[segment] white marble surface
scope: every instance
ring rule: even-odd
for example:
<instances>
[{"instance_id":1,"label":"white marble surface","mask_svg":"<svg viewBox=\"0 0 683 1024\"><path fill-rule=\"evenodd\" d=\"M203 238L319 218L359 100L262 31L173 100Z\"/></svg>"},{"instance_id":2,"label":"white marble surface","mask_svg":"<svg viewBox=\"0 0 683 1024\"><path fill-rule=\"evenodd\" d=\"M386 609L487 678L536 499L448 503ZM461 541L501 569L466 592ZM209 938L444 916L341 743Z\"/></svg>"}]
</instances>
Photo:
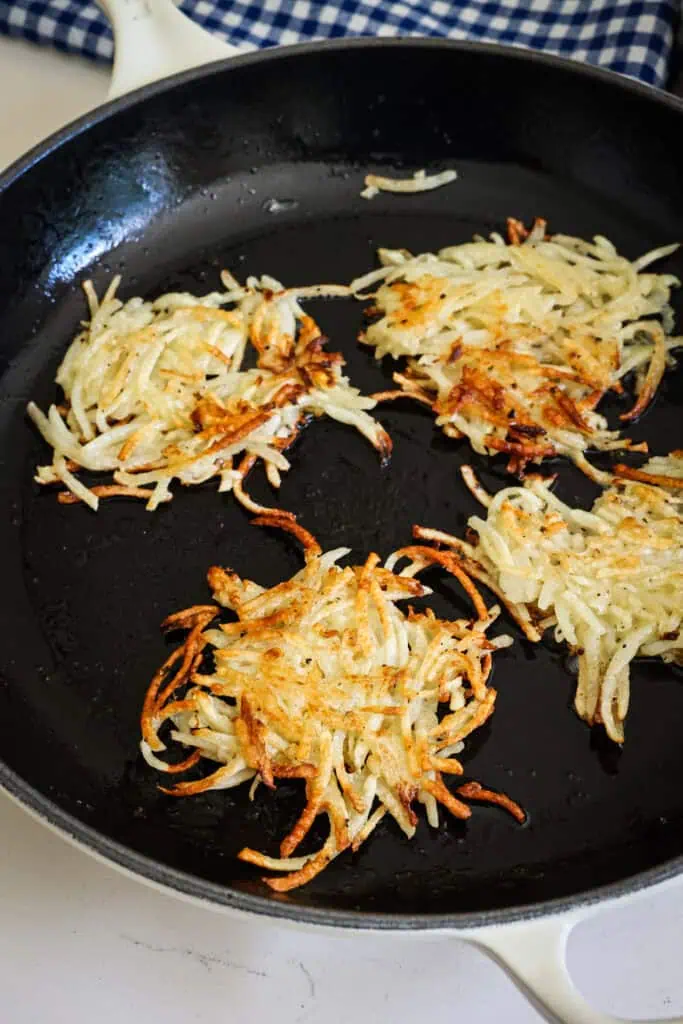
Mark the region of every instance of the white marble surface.
<instances>
[{"instance_id":1,"label":"white marble surface","mask_svg":"<svg viewBox=\"0 0 683 1024\"><path fill-rule=\"evenodd\" d=\"M461 1020L471 1024L535 1024L539 1018L500 970L479 953L455 940L427 941L370 936L332 937L252 921L235 920L159 893L95 861L47 831L0 794L0 1023L5 1024L122 1024L213 1024L231 1021L256 1024L275 1018L282 1024L349 1024ZM683 885L673 885L599 914L576 930L570 945L570 965L576 981L595 1004L619 1014L635 1017L683 1015L683 972L679 969L683 935ZM0 168L31 145L102 99L107 91L105 71L47 50L0 38Z\"/></svg>"}]
</instances>

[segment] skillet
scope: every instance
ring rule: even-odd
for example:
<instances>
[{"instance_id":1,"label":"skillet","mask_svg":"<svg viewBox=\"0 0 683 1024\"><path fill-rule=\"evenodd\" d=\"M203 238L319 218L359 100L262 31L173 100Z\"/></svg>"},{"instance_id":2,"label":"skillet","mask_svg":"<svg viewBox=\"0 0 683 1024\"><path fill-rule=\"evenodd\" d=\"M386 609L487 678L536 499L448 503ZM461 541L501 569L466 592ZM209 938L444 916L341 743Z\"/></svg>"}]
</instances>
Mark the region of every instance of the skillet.
<instances>
[{"instance_id":1,"label":"skillet","mask_svg":"<svg viewBox=\"0 0 683 1024\"><path fill-rule=\"evenodd\" d=\"M292 285L346 280L372 266L378 245L430 250L502 227L506 216L547 216L552 231L607 235L628 257L683 237L682 159L673 143L683 123L680 101L614 75L519 50L427 40L355 40L250 54L179 75L95 111L34 150L0 179L0 553L4 638L0 650L0 784L22 804L86 848L147 880L216 906L324 927L459 931L503 958L536 989L550 1019L600 1021L559 978L550 983L519 962L528 919L542 919L526 945L559 947L580 909L677 875L683 866L682 748L683 688L677 671L653 662L636 665L626 746L620 751L577 719L571 707L574 681L562 650L520 642L497 660L497 713L466 749L466 771L524 804L530 819L521 829L495 809L478 807L466 826L450 820L434 833L424 823L411 844L387 823L357 855L341 857L313 883L282 898L269 893L234 855L244 844L269 849L296 816L300 795L294 783L250 804L241 790L180 800L164 796L137 753L139 709L147 682L168 650L158 627L165 614L206 598L205 569L217 562L270 586L298 569L301 555L273 532L250 527L244 510L212 485L183 491L153 515L128 500L105 503L96 517L85 508L62 506L32 483L32 469L46 451L23 414L29 397L44 406L55 396L54 371L85 310L80 284L88 276L101 292L114 273L124 273L121 295L212 290L224 265L240 277L265 271ZM501 466L481 464L464 444L447 441L421 409L397 404L378 411L395 444L392 464L381 470L374 452L352 431L324 420L310 426L292 453L292 468L275 497L257 471L249 480L255 498L294 511L325 548L347 543L359 559L372 549L384 555L408 541L413 522L461 533L476 504L459 481L458 467L470 460L493 489L507 482ZM350 303L319 302L310 310L346 358L350 379L365 392L387 387L392 366L379 366L355 342L363 311ZM630 433L659 453L683 446L681 370L668 373L659 399ZM460 172L456 184L422 196L359 198L364 173L453 166ZM592 485L562 463L559 494L586 506L596 494ZM460 614L467 608L458 589L437 579L437 611ZM679 253L660 267L683 276Z\"/></svg>"}]
</instances>

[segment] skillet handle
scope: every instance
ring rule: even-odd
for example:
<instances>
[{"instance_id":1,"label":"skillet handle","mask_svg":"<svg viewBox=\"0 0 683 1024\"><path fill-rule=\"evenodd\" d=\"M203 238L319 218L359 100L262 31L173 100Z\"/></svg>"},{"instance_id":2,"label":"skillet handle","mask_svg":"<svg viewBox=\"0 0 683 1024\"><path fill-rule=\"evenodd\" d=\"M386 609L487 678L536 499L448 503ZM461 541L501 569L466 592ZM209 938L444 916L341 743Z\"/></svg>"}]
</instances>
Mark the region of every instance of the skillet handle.
<instances>
[{"instance_id":1,"label":"skillet handle","mask_svg":"<svg viewBox=\"0 0 683 1024\"><path fill-rule=\"evenodd\" d=\"M479 929L467 934L466 939L489 956L506 971L510 978L549 1024L635 1024L602 1012L590 1006L573 983L566 964L566 947L569 936L576 924L587 916L583 913L541 918L507 925ZM636 1022L640 1024L683 1024L683 1018L668 1018L663 1020Z\"/></svg>"},{"instance_id":2,"label":"skillet handle","mask_svg":"<svg viewBox=\"0 0 683 1024\"><path fill-rule=\"evenodd\" d=\"M108 98L113 99L132 90L177 72L236 55L239 51L208 33L177 9L172 0L96 0L112 25L115 46L114 65Z\"/></svg>"}]
</instances>

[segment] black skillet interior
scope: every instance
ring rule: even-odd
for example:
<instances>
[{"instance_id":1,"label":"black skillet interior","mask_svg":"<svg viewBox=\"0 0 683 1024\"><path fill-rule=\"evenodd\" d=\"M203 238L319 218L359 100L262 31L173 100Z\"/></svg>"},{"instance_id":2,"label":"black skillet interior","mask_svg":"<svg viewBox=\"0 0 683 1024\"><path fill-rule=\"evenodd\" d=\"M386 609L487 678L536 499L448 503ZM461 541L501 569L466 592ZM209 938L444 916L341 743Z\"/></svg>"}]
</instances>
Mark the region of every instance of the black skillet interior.
<instances>
[{"instance_id":1,"label":"black skillet interior","mask_svg":"<svg viewBox=\"0 0 683 1024\"><path fill-rule=\"evenodd\" d=\"M683 237L682 160L673 144L683 120L677 103L612 78L517 52L425 42L372 44L367 42L258 57L184 77L175 87L152 88L45 153L0 195L0 305L2 376L0 391L0 554L3 576L3 640L0 646L0 748L8 788L34 787L31 802L101 849L83 825L150 859L136 868L160 878L156 862L170 869L169 884L222 902L266 895L255 873L234 858L244 843L272 852L301 805L296 783L249 802L244 790L176 800L157 791L158 777L137 756L139 708L147 682L168 649L158 627L165 614L208 597L204 574L211 563L225 564L265 584L274 584L300 565L298 550L273 532L250 527L244 510L212 486L182 491L155 515L127 499L104 504L98 516L81 507L63 507L31 481L32 467L48 453L23 414L27 399L50 403L56 366L85 308L79 284L90 275L101 290L115 272L123 272L122 296L214 288L223 265L238 274L269 272L289 284L347 280L372 266L377 245L432 249L501 227L506 216L546 215L554 231L607 235L630 256ZM356 909L408 925L417 915L463 914L567 898L662 865L681 853L683 685L674 671L654 663L634 668L632 705L623 752L583 726L571 709L573 680L561 652L520 643L497 659L498 711L466 749L466 769L472 776L521 800L530 817L523 828L494 808L478 807L467 825L448 820L435 832L422 822L412 843L386 822L357 855L344 855L315 882L281 900L276 912L309 915L327 909L337 921ZM372 548L383 554L408 541L413 522L460 532L476 505L459 481L458 466L473 456L464 445L443 439L421 409L397 404L378 413L396 442L392 464L383 471L370 447L349 428L316 421L297 445L279 496L256 472L249 483L255 495L294 511L326 548L347 543L359 559ZM311 304L334 345L344 351L352 381L366 391L385 385L391 371L354 344L362 310L348 301ZM358 198L368 169L422 168L458 167L458 183L428 195ZM632 431L659 452L681 445L681 372L673 371L654 407ZM595 490L563 463L560 492L588 504ZM439 583L438 608L450 615L466 607L456 587ZM483 478L495 488L506 481L498 465ZM677 256L666 267L683 271Z\"/></svg>"}]
</instances>

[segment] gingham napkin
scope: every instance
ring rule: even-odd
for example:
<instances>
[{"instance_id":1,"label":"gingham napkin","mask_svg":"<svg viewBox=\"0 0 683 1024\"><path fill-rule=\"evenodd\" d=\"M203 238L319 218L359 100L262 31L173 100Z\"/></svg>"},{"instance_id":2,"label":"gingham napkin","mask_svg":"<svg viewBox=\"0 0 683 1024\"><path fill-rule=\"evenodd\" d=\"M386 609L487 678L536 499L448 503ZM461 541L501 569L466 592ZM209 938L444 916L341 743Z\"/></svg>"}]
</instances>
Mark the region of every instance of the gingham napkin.
<instances>
[{"instance_id":1,"label":"gingham napkin","mask_svg":"<svg viewBox=\"0 0 683 1024\"><path fill-rule=\"evenodd\" d=\"M528 47L606 67L654 85L665 85L677 14L677 0L471 0L244 0L183 0L182 9L198 23L234 45L253 48L340 36L425 36L488 41ZM0 31L100 60L111 60L113 50L112 36L105 19L94 3L75 0L0 0Z\"/></svg>"}]
</instances>

